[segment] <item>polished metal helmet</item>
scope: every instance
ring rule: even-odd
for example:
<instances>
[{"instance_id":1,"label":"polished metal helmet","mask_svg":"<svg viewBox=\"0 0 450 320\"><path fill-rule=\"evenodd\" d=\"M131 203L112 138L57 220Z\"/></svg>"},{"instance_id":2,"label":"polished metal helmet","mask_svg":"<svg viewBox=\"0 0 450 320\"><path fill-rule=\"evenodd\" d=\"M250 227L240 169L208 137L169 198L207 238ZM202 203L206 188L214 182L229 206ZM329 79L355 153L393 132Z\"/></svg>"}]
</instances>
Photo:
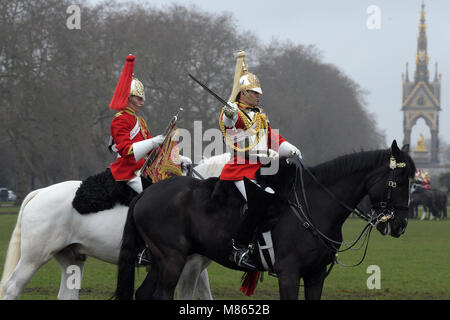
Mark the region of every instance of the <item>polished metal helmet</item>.
<instances>
[{"instance_id":1,"label":"polished metal helmet","mask_svg":"<svg viewBox=\"0 0 450 320\"><path fill-rule=\"evenodd\" d=\"M137 80L139 79L133 77L131 84L130 91L130 96L136 96L142 98L145 102L145 94L144 87L140 80Z\"/></svg>"},{"instance_id":2,"label":"polished metal helmet","mask_svg":"<svg viewBox=\"0 0 450 320\"><path fill-rule=\"evenodd\" d=\"M236 102L237 97L240 92L253 91L263 94L259 80L255 74L249 73L245 57L245 51L239 51L237 54L236 66L235 71L233 85L232 93L229 99L232 102Z\"/></svg>"},{"instance_id":3,"label":"polished metal helmet","mask_svg":"<svg viewBox=\"0 0 450 320\"><path fill-rule=\"evenodd\" d=\"M257 76L252 73L247 73L242 76L241 77L239 81L240 91L254 91L262 95L262 91L261 87L260 82Z\"/></svg>"}]
</instances>

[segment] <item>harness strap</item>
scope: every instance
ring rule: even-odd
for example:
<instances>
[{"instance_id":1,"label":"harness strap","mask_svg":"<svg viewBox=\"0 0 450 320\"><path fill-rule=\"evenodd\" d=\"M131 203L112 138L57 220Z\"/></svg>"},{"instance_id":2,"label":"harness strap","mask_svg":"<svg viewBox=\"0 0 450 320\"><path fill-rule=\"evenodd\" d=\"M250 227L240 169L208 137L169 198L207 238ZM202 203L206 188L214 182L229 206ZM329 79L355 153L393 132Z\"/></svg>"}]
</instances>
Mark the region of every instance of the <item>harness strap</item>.
<instances>
[{"instance_id":1,"label":"harness strap","mask_svg":"<svg viewBox=\"0 0 450 320\"><path fill-rule=\"evenodd\" d=\"M189 176L192 176L192 173L197 175L201 180L205 180L205 178L196 170L194 169L196 168L191 167L191 173L190 171L191 175Z\"/></svg>"},{"instance_id":2,"label":"harness strap","mask_svg":"<svg viewBox=\"0 0 450 320\"><path fill-rule=\"evenodd\" d=\"M313 235L318 236L317 229L309 222L308 222L306 218L302 217L302 215L300 215L296 207L291 203L289 205L291 209L294 213L295 215L300 221L305 228L305 229L309 229L313 234Z\"/></svg>"}]
</instances>

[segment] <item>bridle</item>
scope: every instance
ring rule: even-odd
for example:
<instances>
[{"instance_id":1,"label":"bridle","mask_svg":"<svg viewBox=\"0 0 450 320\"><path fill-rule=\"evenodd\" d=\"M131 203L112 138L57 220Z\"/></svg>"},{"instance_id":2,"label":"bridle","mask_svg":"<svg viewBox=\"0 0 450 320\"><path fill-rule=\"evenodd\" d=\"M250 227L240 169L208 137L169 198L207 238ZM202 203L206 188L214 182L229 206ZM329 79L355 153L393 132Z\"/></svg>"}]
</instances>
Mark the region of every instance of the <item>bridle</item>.
<instances>
[{"instance_id":1,"label":"bridle","mask_svg":"<svg viewBox=\"0 0 450 320\"><path fill-rule=\"evenodd\" d=\"M306 171L315 182L319 186L334 200L350 212L355 212L359 217L368 222L373 226L375 226L380 222L385 222L394 217L395 210L408 210L408 206L400 206L392 204L392 194L394 189L397 188L397 183L395 175L396 168L406 168L406 162L398 162L392 154L389 160L389 174L386 185L385 200L371 205L371 213L365 212L357 206L353 208L342 201L331 191L317 179L317 177L310 171L308 167L304 166L302 161L298 156L294 156L291 160L296 166L296 178L293 185L293 192L296 198L296 205L300 205L300 202L295 191L295 187L297 184L297 177L300 176L301 187L303 198L305 201L305 206L308 213L310 212L305 191L302 170ZM373 183L366 189L369 190L380 181L383 177L382 177Z\"/></svg>"},{"instance_id":2,"label":"bridle","mask_svg":"<svg viewBox=\"0 0 450 320\"><path fill-rule=\"evenodd\" d=\"M380 222L386 222L390 219L394 218L394 214L396 210L408 210L408 206L401 206L392 204L392 194L394 189L397 188L397 183L395 175L395 170L399 168L406 168L406 162L398 162L392 154L389 162L389 174L386 187L385 197L385 201L381 201L377 203L372 205L372 212L370 222L375 226ZM374 184L378 183L378 179Z\"/></svg>"},{"instance_id":3,"label":"bridle","mask_svg":"<svg viewBox=\"0 0 450 320\"><path fill-rule=\"evenodd\" d=\"M403 210L408 209L408 207L392 205L392 194L397 185L395 173L396 168L406 168L406 162L398 162L391 153L389 161L389 174L386 185L385 200L372 205L371 213L367 213L357 207L353 208L348 205L336 197L333 192L320 182L310 170L304 166L302 160L297 155L290 159L290 162L294 163L296 167L296 173L292 191L295 196L295 202L288 201L289 206L304 227L308 229L326 245L331 251L335 253L335 257L326 275L330 273L332 268L335 263L348 267L352 267L360 265L366 256L371 230L381 222L386 222L394 217L395 210ZM322 232L311 222L310 215L310 210L306 196L303 176L302 171L305 170L315 182L319 186L334 200L350 212L354 212L361 218L368 222L357 239L351 242L339 241L330 238ZM364 239L359 249L366 243L364 254L361 260L356 264L351 266L340 263L337 259L338 253L352 249L363 237ZM298 198L296 190L297 182L298 177L300 180L302 193L304 201L305 211ZM382 177L368 187L367 190L378 183ZM346 245L345 249L339 249L341 245Z\"/></svg>"}]
</instances>

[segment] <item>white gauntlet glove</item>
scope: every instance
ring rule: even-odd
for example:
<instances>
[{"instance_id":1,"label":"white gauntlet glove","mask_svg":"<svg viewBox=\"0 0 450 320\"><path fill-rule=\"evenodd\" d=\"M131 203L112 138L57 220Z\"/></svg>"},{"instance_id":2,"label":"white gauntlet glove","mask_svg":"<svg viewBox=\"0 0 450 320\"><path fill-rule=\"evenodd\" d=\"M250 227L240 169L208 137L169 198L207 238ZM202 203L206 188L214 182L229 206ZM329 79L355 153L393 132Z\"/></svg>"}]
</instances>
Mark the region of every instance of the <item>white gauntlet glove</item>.
<instances>
[{"instance_id":1,"label":"white gauntlet glove","mask_svg":"<svg viewBox=\"0 0 450 320\"><path fill-rule=\"evenodd\" d=\"M239 109L236 103L228 102L228 104L223 107L223 115L222 119L223 123L226 127L230 128L234 127L238 119L238 111Z\"/></svg>"},{"instance_id":2,"label":"white gauntlet glove","mask_svg":"<svg viewBox=\"0 0 450 320\"><path fill-rule=\"evenodd\" d=\"M133 151L135 158L136 161L138 161L146 156L147 153L151 150L161 145L163 142L165 138L163 135L159 135L152 138L137 142L133 144Z\"/></svg>"},{"instance_id":3,"label":"white gauntlet glove","mask_svg":"<svg viewBox=\"0 0 450 320\"><path fill-rule=\"evenodd\" d=\"M224 111L224 113L229 119L233 119L235 118L237 114L239 109L238 108L237 104L232 102L228 102L228 104L223 107Z\"/></svg>"},{"instance_id":4,"label":"white gauntlet glove","mask_svg":"<svg viewBox=\"0 0 450 320\"><path fill-rule=\"evenodd\" d=\"M284 141L280 146L278 151L281 158L282 157L291 158L295 155L298 155L300 158L301 159L303 158L301 153L299 149L293 145L286 141Z\"/></svg>"}]
</instances>

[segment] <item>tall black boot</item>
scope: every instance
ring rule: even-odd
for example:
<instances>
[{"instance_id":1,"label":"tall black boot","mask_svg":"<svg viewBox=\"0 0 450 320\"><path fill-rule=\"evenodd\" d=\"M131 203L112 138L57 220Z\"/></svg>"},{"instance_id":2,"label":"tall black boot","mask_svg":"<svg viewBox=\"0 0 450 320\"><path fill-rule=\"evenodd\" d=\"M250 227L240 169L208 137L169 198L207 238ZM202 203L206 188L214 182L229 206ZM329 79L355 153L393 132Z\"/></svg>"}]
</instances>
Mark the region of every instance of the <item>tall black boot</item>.
<instances>
[{"instance_id":1,"label":"tall black boot","mask_svg":"<svg viewBox=\"0 0 450 320\"><path fill-rule=\"evenodd\" d=\"M234 239L232 239L232 251L229 259L239 266L251 270L257 270L256 263L252 260L251 256L253 248L252 240L256 231L259 219L258 212L255 212L255 210L249 210L248 208L244 214L243 220L240 225L239 229Z\"/></svg>"},{"instance_id":2,"label":"tall black boot","mask_svg":"<svg viewBox=\"0 0 450 320\"><path fill-rule=\"evenodd\" d=\"M252 271L257 270L256 263L252 260L251 256L254 245L252 243L259 224L259 223L265 219L267 207L273 200L273 190L269 188L262 190L260 186L254 183L245 177L243 178L247 196L248 211L245 213L235 237L233 240L232 252L230 256L230 260L235 262L239 266L244 267Z\"/></svg>"}]
</instances>

